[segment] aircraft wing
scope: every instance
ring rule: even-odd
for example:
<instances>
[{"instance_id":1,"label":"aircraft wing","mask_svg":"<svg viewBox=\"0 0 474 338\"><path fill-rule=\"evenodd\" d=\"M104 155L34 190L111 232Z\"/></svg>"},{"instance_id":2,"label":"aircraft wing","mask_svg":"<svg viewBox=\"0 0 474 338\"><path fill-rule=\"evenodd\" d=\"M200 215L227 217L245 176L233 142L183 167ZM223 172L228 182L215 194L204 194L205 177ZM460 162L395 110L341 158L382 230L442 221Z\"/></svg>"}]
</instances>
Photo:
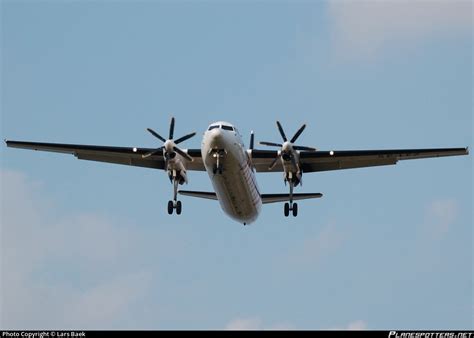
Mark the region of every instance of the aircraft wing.
<instances>
[{"instance_id":1,"label":"aircraft wing","mask_svg":"<svg viewBox=\"0 0 474 338\"><path fill-rule=\"evenodd\" d=\"M153 150L152 148L124 147L99 146L93 145L79 145L69 144L47 143L30 142L20 141L11 141L7 140L6 143L8 147L42 151L54 152L74 155L79 159L142 167L158 169L164 169L165 165L165 161L162 153L150 156L146 158L142 158L143 155ZM205 168L202 162L201 153L201 149L189 149L184 151L193 158L193 162L187 162L186 166L187 170L204 171Z\"/></svg>"},{"instance_id":2,"label":"aircraft wing","mask_svg":"<svg viewBox=\"0 0 474 338\"><path fill-rule=\"evenodd\" d=\"M304 173L356 168L387 165L393 165L402 160L406 160L449 156L468 155L469 153L468 148L440 148L438 149L402 149L380 150L344 150L304 152L300 152L300 165ZM259 150L252 150L252 160L257 172L282 172L283 168L280 160L271 171L269 167L277 155L277 151Z\"/></svg>"}]
</instances>

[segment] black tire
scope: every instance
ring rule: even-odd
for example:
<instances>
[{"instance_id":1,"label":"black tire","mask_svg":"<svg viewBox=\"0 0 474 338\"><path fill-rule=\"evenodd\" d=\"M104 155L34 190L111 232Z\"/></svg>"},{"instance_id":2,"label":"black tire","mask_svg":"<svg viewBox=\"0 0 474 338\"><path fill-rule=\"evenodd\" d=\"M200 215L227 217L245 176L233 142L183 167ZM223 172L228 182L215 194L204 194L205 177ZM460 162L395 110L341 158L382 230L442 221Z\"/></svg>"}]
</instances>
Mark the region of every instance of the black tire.
<instances>
[{"instance_id":1,"label":"black tire","mask_svg":"<svg viewBox=\"0 0 474 338\"><path fill-rule=\"evenodd\" d=\"M170 216L173 212L174 207L173 203L174 202L170 200L168 203L168 213Z\"/></svg>"},{"instance_id":2,"label":"black tire","mask_svg":"<svg viewBox=\"0 0 474 338\"><path fill-rule=\"evenodd\" d=\"M293 207L292 212L294 217L296 217L298 213L298 207L297 203L293 203Z\"/></svg>"},{"instance_id":3,"label":"black tire","mask_svg":"<svg viewBox=\"0 0 474 338\"><path fill-rule=\"evenodd\" d=\"M284 213L285 217L288 217L289 215L289 203L285 203L284 206Z\"/></svg>"},{"instance_id":4,"label":"black tire","mask_svg":"<svg viewBox=\"0 0 474 338\"><path fill-rule=\"evenodd\" d=\"M182 205L181 201L177 201L176 206L176 214L179 215L181 214L182 209Z\"/></svg>"}]
</instances>

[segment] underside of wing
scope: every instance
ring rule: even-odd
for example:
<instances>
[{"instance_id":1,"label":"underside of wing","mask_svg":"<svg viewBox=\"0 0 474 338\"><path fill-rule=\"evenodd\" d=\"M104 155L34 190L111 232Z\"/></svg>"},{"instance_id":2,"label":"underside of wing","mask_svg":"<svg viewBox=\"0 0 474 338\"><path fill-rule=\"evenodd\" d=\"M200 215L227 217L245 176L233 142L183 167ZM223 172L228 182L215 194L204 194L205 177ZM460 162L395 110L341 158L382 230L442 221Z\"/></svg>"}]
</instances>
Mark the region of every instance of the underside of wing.
<instances>
[{"instance_id":1,"label":"underside of wing","mask_svg":"<svg viewBox=\"0 0 474 338\"><path fill-rule=\"evenodd\" d=\"M282 172L283 168L281 164L281 161L277 161L275 165L272 169L268 169L274 160L278 155L278 151L266 150L252 150L251 155L252 163L255 168L256 172Z\"/></svg>"},{"instance_id":2,"label":"underside of wing","mask_svg":"<svg viewBox=\"0 0 474 338\"><path fill-rule=\"evenodd\" d=\"M159 169L164 169L165 165L164 156L160 153L144 158L142 156L154 150L149 148L123 147L100 146L51 143L28 142L20 141L5 141L8 147L50 152L54 152L74 155L79 159L126 165ZM200 149L189 149L185 152L192 157L193 161L187 163L187 169L192 170L205 171L202 161Z\"/></svg>"},{"instance_id":3,"label":"underside of wing","mask_svg":"<svg viewBox=\"0 0 474 338\"><path fill-rule=\"evenodd\" d=\"M382 150L344 150L304 152L300 152L300 164L303 172L314 172L367 167L376 166L393 165L402 160L418 159L465 155L469 153L468 148L439 148L437 149L404 149ZM279 160L273 169L268 168L277 155L277 151L254 150L252 153L252 160L257 172L281 172L283 169Z\"/></svg>"}]
</instances>

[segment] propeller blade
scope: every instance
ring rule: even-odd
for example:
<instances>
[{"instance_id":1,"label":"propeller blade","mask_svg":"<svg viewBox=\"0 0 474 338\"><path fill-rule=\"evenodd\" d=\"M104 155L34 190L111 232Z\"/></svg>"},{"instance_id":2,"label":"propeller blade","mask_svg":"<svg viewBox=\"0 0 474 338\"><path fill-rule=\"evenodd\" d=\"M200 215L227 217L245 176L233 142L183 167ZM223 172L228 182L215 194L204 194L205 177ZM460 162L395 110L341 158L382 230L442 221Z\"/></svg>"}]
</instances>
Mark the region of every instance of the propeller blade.
<instances>
[{"instance_id":1,"label":"propeller blade","mask_svg":"<svg viewBox=\"0 0 474 338\"><path fill-rule=\"evenodd\" d=\"M254 146L254 133L255 132L251 131L250 141L250 145L249 149L252 150L253 150Z\"/></svg>"},{"instance_id":2,"label":"propeller blade","mask_svg":"<svg viewBox=\"0 0 474 338\"><path fill-rule=\"evenodd\" d=\"M298 146L293 146L293 149L297 150L312 151L316 151L317 149L312 147Z\"/></svg>"},{"instance_id":3,"label":"propeller blade","mask_svg":"<svg viewBox=\"0 0 474 338\"><path fill-rule=\"evenodd\" d=\"M193 158L189 155L179 148L175 146L173 148L174 152L175 151L182 156L187 159L187 160L192 162L193 160Z\"/></svg>"},{"instance_id":4,"label":"propeller blade","mask_svg":"<svg viewBox=\"0 0 474 338\"><path fill-rule=\"evenodd\" d=\"M152 151L142 155L142 158L147 158L156 154L160 152L162 152L163 148L164 147L159 147L161 148L158 148Z\"/></svg>"},{"instance_id":5,"label":"propeller blade","mask_svg":"<svg viewBox=\"0 0 474 338\"><path fill-rule=\"evenodd\" d=\"M275 143L271 142L259 142L260 146L261 145L271 146L282 147L282 144Z\"/></svg>"},{"instance_id":6,"label":"propeller blade","mask_svg":"<svg viewBox=\"0 0 474 338\"><path fill-rule=\"evenodd\" d=\"M277 125L277 126L282 137L285 143L287 140L287 138L279 121L276 121Z\"/></svg>"},{"instance_id":7,"label":"propeller blade","mask_svg":"<svg viewBox=\"0 0 474 338\"><path fill-rule=\"evenodd\" d=\"M175 120L173 116L171 119L169 133L169 139L173 140L174 130Z\"/></svg>"},{"instance_id":8,"label":"propeller blade","mask_svg":"<svg viewBox=\"0 0 474 338\"><path fill-rule=\"evenodd\" d=\"M290 141L292 143L294 143L301 134L305 128L306 126L306 124L303 124Z\"/></svg>"},{"instance_id":9,"label":"propeller blade","mask_svg":"<svg viewBox=\"0 0 474 338\"><path fill-rule=\"evenodd\" d=\"M278 154L270 165L269 168L269 170L272 170L276 164L278 160L281 156L281 154Z\"/></svg>"},{"instance_id":10,"label":"propeller blade","mask_svg":"<svg viewBox=\"0 0 474 338\"><path fill-rule=\"evenodd\" d=\"M196 132L192 132L194 133L191 133L180 138L174 141L175 144L178 144L196 135Z\"/></svg>"},{"instance_id":11,"label":"propeller blade","mask_svg":"<svg viewBox=\"0 0 474 338\"><path fill-rule=\"evenodd\" d=\"M151 133L154 136L159 139L163 142L166 142L166 140L161 136L153 130L151 128L147 128L147 131Z\"/></svg>"}]
</instances>

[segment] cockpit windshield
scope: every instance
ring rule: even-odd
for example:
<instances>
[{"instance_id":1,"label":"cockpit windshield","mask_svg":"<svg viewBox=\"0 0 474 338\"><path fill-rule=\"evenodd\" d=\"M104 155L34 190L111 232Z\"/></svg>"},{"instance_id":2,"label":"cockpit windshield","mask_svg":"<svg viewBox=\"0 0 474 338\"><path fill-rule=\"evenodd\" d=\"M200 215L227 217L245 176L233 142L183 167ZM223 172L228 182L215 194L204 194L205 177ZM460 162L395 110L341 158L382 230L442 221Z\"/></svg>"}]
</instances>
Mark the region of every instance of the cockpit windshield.
<instances>
[{"instance_id":1,"label":"cockpit windshield","mask_svg":"<svg viewBox=\"0 0 474 338\"><path fill-rule=\"evenodd\" d=\"M219 125L212 125L207 129L210 130L214 129L219 128Z\"/></svg>"},{"instance_id":2,"label":"cockpit windshield","mask_svg":"<svg viewBox=\"0 0 474 338\"><path fill-rule=\"evenodd\" d=\"M232 126L230 126L222 125L222 129L230 131L233 131L234 130Z\"/></svg>"}]
</instances>

